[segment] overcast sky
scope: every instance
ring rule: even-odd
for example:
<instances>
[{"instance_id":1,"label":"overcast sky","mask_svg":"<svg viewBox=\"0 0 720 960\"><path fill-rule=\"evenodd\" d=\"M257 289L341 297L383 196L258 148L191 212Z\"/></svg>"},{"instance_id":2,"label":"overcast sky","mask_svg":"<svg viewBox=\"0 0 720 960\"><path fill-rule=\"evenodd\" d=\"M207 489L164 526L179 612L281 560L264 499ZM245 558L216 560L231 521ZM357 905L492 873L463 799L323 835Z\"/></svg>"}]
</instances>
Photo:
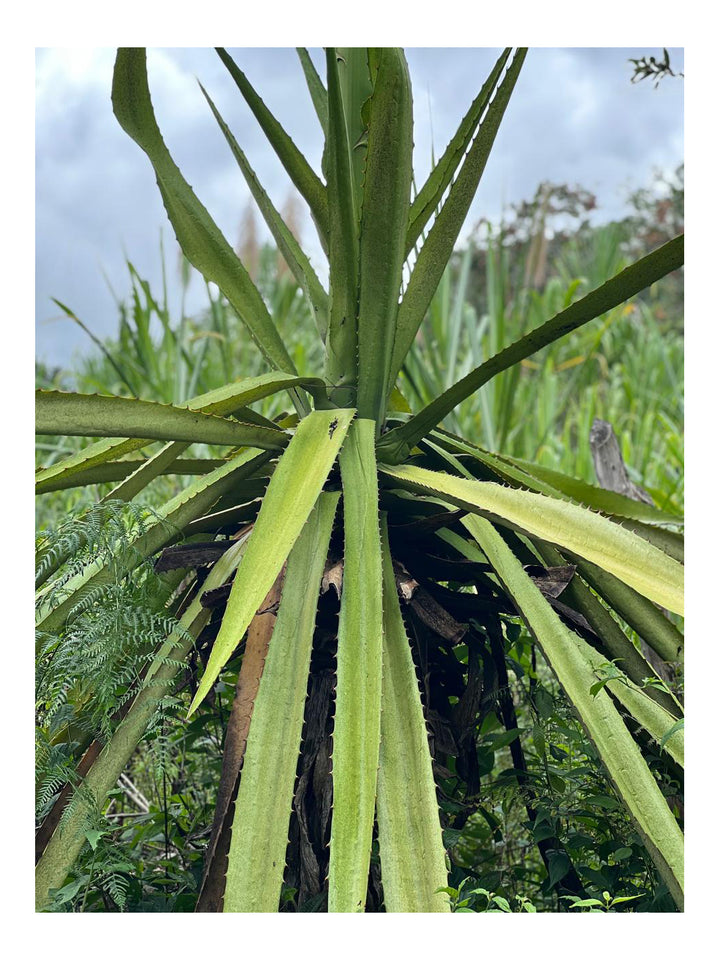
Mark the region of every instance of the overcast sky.
<instances>
[{"instance_id":1,"label":"overcast sky","mask_svg":"<svg viewBox=\"0 0 720 960\"><path fill-rule=\"evenodd\" d=\"M118 126L109 103L114 50L49 48L36 51L36 353L52 366L66 364L73 354L90 346L86 336L50 302L53 296L70 306L94 333L102 338L115 330L118 313L104 277L122 298L129 291L125 255L152 284L160 283L159 236L163 233L171 281L176 275L176 247L147 158ZM666 77L655 90L651 80L632 85L629 58L661 53L653 48L541 48L529 52L465 227L485 216L497 219L504 205L530 198L541 180L582 185L598 195L600 219L622 216L628 190L648 183L655 167L669 172L683 160L683 80ZM276 205L282 207L290 191L289 180L213 49L150 49L148 63L151 94L164 139L188 181L233 245L250 194L198 87L196 77L203 82ZM407 49L415 102L415 166L419 184L429 171L432 144L439 155L499 55L496 49ZM254 48L230 51L316 170L320 167L321 133L294 49ZM304 245L323 276L322 256L308 216L303 231ZM196 278L190 303L191 310L202 307L204 292ZM670 49L673 69L683 71L683 51ZM320 69L323 59L321 50L311 52Z\"/></svg>"}]
</instances>

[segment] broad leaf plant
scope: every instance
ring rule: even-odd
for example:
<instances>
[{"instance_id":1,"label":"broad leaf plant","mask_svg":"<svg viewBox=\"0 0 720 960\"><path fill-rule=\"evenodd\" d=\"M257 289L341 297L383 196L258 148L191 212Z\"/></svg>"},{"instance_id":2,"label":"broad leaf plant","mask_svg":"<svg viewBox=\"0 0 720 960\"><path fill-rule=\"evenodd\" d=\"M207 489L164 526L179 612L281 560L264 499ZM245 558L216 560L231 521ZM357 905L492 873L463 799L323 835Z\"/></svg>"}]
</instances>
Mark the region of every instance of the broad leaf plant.
<instances>
[{"instance_id":1,"label":"broad leaf plant","mask_svg":"<svg viewBox=\"0 0 720 960\"><path fill-rule=\"evenodd\" d=\"M207 853L221 889L214 908L234 912L278 911L288 848L306 701L315 671L319 606L332 596L339 605L330 643L336 674L331 756L327 901L330 912L364 911L375 839L386 911L448 912L448 872L434 771L439 745L428 740L427 683L421 676L418 633L408 627L408 600L419 581L437 588L445 614L471 626L473 637L495 637L497 625L518 616L569 699L677 906L683 905L683 836L643 752L649 736L682 765L682 707L620 624L627 624L666 662L682 658L682 634L663 610L683 614L682 520L676 515L483 448L442 428L444 418L489 380L660 280L683 264L682 235L650 253L481 364L422 409L411 412L398 389L398 376L455 246L526 56L526 49L504 50L441 157L418 190L413 173L413 105L408 65L401 48L327 48L324 82L304 49L299 56L324 138L321 172L313 169L225 49L216 51L308 208L329 263L328 290L262 187L239 143L206 91L202 91L277 245L308 301L324 351L324 366L311 377L299 375L262 297L245 268L174 162L158 128L149 91L145 49L119 49L111 89L115 117L149 159L177 240L190 264L217 286L247 327L268 369L175 407L121 397L38 391L37 434L98 438L36 474L37 493L112 481L111 499L130 502L163 473L193 475L116 561L95 561L74 574L60 597L50 588L62 557L41 567L38 630L63 635L80 597L177 543L213 543L214 561L204 580L186 570L177 629L166 638L110 740L88 761L79 760L85 792L98 812L146 732L161 697L172 688L213 612L206 598L218 590L226 605L188 715L194 714L243 645L248 660L253 630L275 592L269 639L262 651L235 801L225 802L227 850L215 839ZM37 866L37 908L43 910L66 879L86 839L79 809L48 830ZM288 397L288 413L274 420L263 418L251 405L281 391ZM183 458L194 443L225 448L223 459ZM571 578L559 602L544 582L558 568ZM606 664L615 664L609 680L597 683Z\"/></svg>"}]
</instances>

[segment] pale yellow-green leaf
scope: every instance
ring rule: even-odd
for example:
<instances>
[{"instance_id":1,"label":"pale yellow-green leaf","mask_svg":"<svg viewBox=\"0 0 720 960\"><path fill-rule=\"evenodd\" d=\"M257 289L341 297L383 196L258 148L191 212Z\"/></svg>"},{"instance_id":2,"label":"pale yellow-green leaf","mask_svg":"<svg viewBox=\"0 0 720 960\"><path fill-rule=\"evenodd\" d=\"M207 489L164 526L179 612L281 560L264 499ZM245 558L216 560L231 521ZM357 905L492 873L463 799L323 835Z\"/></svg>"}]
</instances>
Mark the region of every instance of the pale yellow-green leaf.
<instances>
[{"instance_id":1,"label":"pale yellow-green leaf","mask_svg":"<svg viewBox=\"0 0 720 960\"><path fill-rule=\"evenodd\" d=\"M449 912L449 899L437 890L448 885L448 879L432 763L416 671L399 604L387 533L387 521L384 515L381 524L383 568L383 602L384 620L381 738L378 775L377 806L378 835L384 902L387 911L408 913Z\"/></svg>"},{"instance_id":2,"label":"pale yellow-green leaf","mask_svg":"<svg viewBox=\"0 0 720 960\"><path fill-rule=\"evenodd\" d=\"M659 744L678 719L649 697L647 693L629 679L624 677L620 679L612 679L607 682L606 687L613 695ZM598 681L604 677L603 667L607 662L606 658L579 637L577 641L582 653L594 671ZM684 766L684 732L679 728L667 741L665 748L680 766ZM616 665L622 670L623 663Z\"/></svg>"},{"instance_id":3,"label":"pale yellow-green leaf","mask_svg":"<svg viewBox=\"0 0 720 960\"><path fill-rule=\"evenodd\" d=\"M331 828L328 908L330 912L361 912L366 902L376 796L380 733L383 616L381 551L379 527L377 474L374 455L375 421L358 419L352 426L340 457L343 492L345 542L344 547L344 570L338 638L336 703L333 739L333 812Z\"/></svg>"},{"instance_id":4,"label":"pale yellow-green leaf","mask_svg":"<svg viewBox=\"0 0 720 960\"><path fill-rule=\"evenodd\" d=\"M355 411L351 409L317 410L301 421L294 436L277 465L266 491L241 568L235 579L224 617L207 666L189 711L191 715L214 684L221 670L241 641L249 623L278 575L315 504L344 440Z\"/></svg>"},{"instance_id":5,"label":"pale yellow-green leaf","mask_svg":"<svg viewBox=\"0 0 720 960\"><path fill-rule=\"evenodd\" d=\"M224 898L224 912L277 912L283 878L294 787L301 736L319 588L326 559L339 492L321 494L288 559L280 605L254 705L235 808Z\"/></svg>"},{"instance_id":6,"label":"pale yellow-green leaf","mask_svg":"<svg viewBox=\"0 0 720 960\"><path fill-rule=\"evenodd\" d=\"M430 491L467 510L491 518L498 518L521 531L559 546L598 565L649 599L679 614L683 614L683 566L640 537L596 513L572 503L532 492L507 487L494 483L470 480L409 465L392 466L380 464L381 471L401 482L421 491Z\"/></svg>"}]
</instances>

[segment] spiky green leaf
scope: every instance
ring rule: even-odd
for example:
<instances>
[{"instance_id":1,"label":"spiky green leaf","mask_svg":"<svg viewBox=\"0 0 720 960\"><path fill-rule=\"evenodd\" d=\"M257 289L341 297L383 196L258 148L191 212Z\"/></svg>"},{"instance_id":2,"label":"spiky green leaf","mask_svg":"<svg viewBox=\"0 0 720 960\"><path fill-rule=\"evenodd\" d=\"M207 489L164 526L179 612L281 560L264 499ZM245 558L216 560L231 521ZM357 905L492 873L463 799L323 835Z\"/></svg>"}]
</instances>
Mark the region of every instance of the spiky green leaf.
<instances>
[{"instance_id":1,"label":"spiky green leaf","mask_svg":"<svg viewBox=\"0 0 720 960\"><path fill-rule=\"evenodd\" d=\"M378 54L377 77L369 107L368 138L364 183L359 255L358 351L359 359L357 404L359 416L381 423L384 417L404 258L404 238L407 230L412 172L412 97L409 73L403 52L395 48L382 48Z\"/></svg>"},{"instance_id":2,"label":"spiky green leaf","mask_svg":"<svg viewBox=\"0 0 720 960\"><path fill-rule=\"evenodd\" d=\"M683 659L684 636L654 603L658 603L675 612L682 613L656 597L649 597L635 586L614 575L614 571L609 572L600 565L581 559L578 563L578 572L597 592L655 651L664 661L673 662ZM675 564L682 570L679 564Z\"/></svg>"},{"instance_id":3,"label":"spiky green leaf","mask_svg":"<svg viewBox=\"0 0 720 960\"><path fill-rule=\"evenodd\" d=\"M263 188L258 180L243 151L217 109L204 87L200 84L201 89L226 140L270 231L280 251L297 282L303 288L310 304L320 336L324 341L327 329L328 295L322 286L309 260Z\"/></svg>"},{"instance_id":4,"label":"spiky green leaf","mask_svg":"<svg viewBox=\"0 0 720 960\"><path fill-rule=\"evenodd\" d=\"M380 465L382 472L420 491L430 491L470 511L493 518L500 518L514 528L567 549L608 571L646 597L677 613L683 613L683 566L647 542L602 516L571 503L528 491L508 488L495 483L470 480L409 465L391 466Z\"/></svg>"},{"instance_id":5,"label":"spiky green leaf","mask_svg":"<svg viewBox=\"0 0 720 960\"><path fill-rule=\"evenodd\" d=\"M458 174L423 244L414 267L397 316L397 330L393 349L389 384L393 386L404 359L412 343L449 260L475 194L502 119L526 55L527 50L520 48L516 53L500 85Z\"/></svg>"},{"instance_id":6,"label":"spiky green leaf","mask_svg":"<svg viewBox=\"0 0 720 960\"><path fill-rule=\"evenodd\" d=\"M234 381L178 405L184 409L220 416L234 413L242 419L252 412L246 406L282 390L303 387L307 389L321 388L324 382L317 378L301 378L274 371L258 376ZM56 464L38 471L36 475L36 494L64 488L56 484L68 485L69 479L76 475L91 471L113 459L119 458L148 445L147 439L104 439L90 445ZM259 418L270 430L278 427L270 421ZM126 474L121 477L110 476L106 479L122 479ZM86 482L103 482L88 479Z\"/></svg>"},{"instance_id":7,"label":"spiky green leaf","mask_svg":"<svg viewBox=\"0 0 720 960\"><path fill-rule=\"evenodd\" d=\"M352 200L355 224L359 226L363 207L364 185L367 148L368 107L377 70L378 48L352 47L335 47L335 52L339 85L342 102L351 174Z\"/></svg>"},{"instance_id":8,"label":"spiky green leaf","mask_svg":"<svg viewBox=\"0 0 720 960\"><path fill-rule=\"evenodd\" d=\"M684 738L676 724L678 719L652 699L642 687L634 683L626 677L608 679L604 686L613 696L652 737L658 744L662 744L663 738L669 729L675 726L677 734L665 741L667 751L680 766L684 766ZM603 669L607 663L606 658L578 637L577 642L582 653L595 672L595 676L602 680L605 674Z\"/></svg>"},{"instance_id":9,"label":"spiky green leaf","mask_svg":"<svg viewBox=\"0 0 720 960\"><path fill-rule=\"evenodd\" d=\"M437 890L448 885L448 879L436 791L427 733L415 667L400 608L387 532L387 518L383 515L381 527L383 570L383 663L381 737L378 774L377 805L378 835L384 900L386 911L408 913L449 912L449 901Z\"/></svg>"},{"instance_id":10,"label":"spiky green leaf","mask_svg":"<svg viewBox=\"0 0 720 960\"><path fill-rule=\"evenodd\" d=\"M160 647L143 685L125 717L90 769L84 781L85 794L93 800L93 814L99 814L110 791L129 762L157 709L158 702L166 694L200 632L210 618L211 610L201 606L199 593L183 615L177 628ZM36 868L35 883L36 910L43 910L49 903L51 890L62 886L85 843L89 811L79 802L60 828L56 828ZM221 587L238 567L245 546L245 537L230 547L214 565L205 582L205 590Z\"/></svg>"},{"instance_id":11,"label":"spiky green leaf","mask_svg":"<svg viewBox=\"0 0 720 960\"><path fill-rule=\"evenodd\" d=\"M280 605L254 705L235 808L224 898L224 912L275 912L278 908L284 871L288 833L300 743L319 587L326 559L339 493L322 493L288 558Z\"/></svg>"},{"instance_id":12,"label":"spiky green leaf","mask_svg":"<svg viewBox=\"0 0 720 960\"><path fill-rule=\"evenodd\" d=\"M502 481L552 496L571 499L596 509L620 521L623 525L679 562L684 562L684 540L682 534L657 525L670 522L680 527L683 523L682 517L662 511L650 505L592 485L573 477L524 461L489 452L474 444L437 428L428 435L444 450L468 454L488 468ZM427 437L420 445L433 446ZM638 521L637 516L642 516L645 522Z\"/></svg>"},{"instance_id":13,"label":"spiky green leaf","mask_svg":"<svg viewBox=\"0 0 720 960\"><path fill-rule=\"evenodd\" d=\"M321 125L323 132L327 137L328 114L327 91L305 47L296 48L315 110Z\"/></svg>"},{"instance_id":14,"label":"spiky green leaf","mask_svg":"<svg viewBox=\"0 0 720 960\"><path fill-rule=\"evenodd\" d=\"M158 511L157 518L147 524L144 532L135 538L120 560L111 564L98 561L91 563L84 572L73 577L65 586L64 591L67 596L62 602L50 609L43 602L44 593L39 596L39 615L36 628L45 631L57 630L65 623L80 599L89 595L94 588L109 582L139 565L145 559L179 538L187 525L206 511L240 480L250 476L270 459L273 454L250 450L237 455L212 472L197 479L174 497Z\"/></svg>"},{"instance_id":15,"label":"spiky green leaf","mask_svg":"<svg viewBox=\"0 0 720 960\"><path fill-rule=\"evenodd\" d=\"M591 590L577 571L563 592L562 601L583 615L601 642L606 659L617 662L625 674L636 684L645 688L647 695L676 718L682 716L682 707L674 696L668 691L655 684L646 685L644 681L660 679L654 669L620 626L608 609ZM566 560L560 552L548 544L534 544L546 566L557 566L565 564Z\"/></svg>"},{"instance_id":16,"label":"spiky green leaf","mask_svg":"<svg viewBox=\"0 0 720 960\"><path fill-rule=\"evenodd\" d=\"M269 110L252 86L243 72L223 48L215 49L256 118L267 138L294 184L309 206L322 239L326 239L328 234L328 199L326 189L286 131Z\"/></svg>"},{"instance_id":17,"label":"spiky green leaf","mask_svg":"<svg viewBox=\"0 0 720 960\"><path fill-rule=\"evenodd\" d=\"M497 61L489 76L461 122L455 134L415 198L411 206L406 243L406 254L411 251L431 217L439 207L443 195L452 182L478 128L481 119L496 88L501 74L513 49L507 47Z\"/></svg>"},{"instance_id":18,"label":"spiky green leaf","mask_svg":"<svg viewBox=\"0 0 720 960\"><path fill-rule=\"evenodd\" d=\"M327 375L332 384L341 385L355 382L357 367L357 320L359 225L356 215L355 195L357 188L353 174L352 144L349 137L348 120L342 94L337 51L329 47L326 51L328 79L328 135L326 149L329 209L330 312L327 343Z\"/></svg>"},{"instance_id":19,"label":"spiky green leaf","mask_svg":"<svg viewBox=\"0 0 720 960\"><path fill-rule=\"evenodd\" d=\"M363 912L367 890L376 797L380 734L383 617L381 552L379 527L377 475L374 458L375 424L372 420L357 420L352 426L340 457L343 492L345 542L343 586L338 636L336 703L332 763L333 789L333 811L331 828L328 908L330 912Z\"/></svg>"},{"instance_id":20,"label":"spiky green leaf","mask_svg":"<svg viewBox=\"0 0 720 960\"><path fill-rule=\"evenodd\" d=\"M119 397L80 394L41 390L36 393L36 433L45 435L120 437L186 441L235 446L251 445L259 449L281 450L287 442L287 436L277 428L272 429L230 420L210 414L153 402Z\"/></svg>"},{"instance_id":21,"label":"spiky green leaf","mask_svg":"<svg viewBox=\"0 0 720 960\"><path fill-rule=\"evenodd\" d=\"M152 458L142 458L134 457L123 460L112 460L86 470L53 480L47 481L41 492L49 492L102 483L111 483L125 480L150 462ZM225 460L202 458L176 458L159 472L163 474L170 474L182 476L205 474L222 465Z\"/></svg>"},{"instance_id":22,"label":"spiky green leaf","mask_svg":"<svg viewBox=\"0 0 720 960\"><path fill-rule=\"evenodd\" d=\"M189 716L193 713L212 687L224 665L231 657L266 594L277 577L315 504L340 449L354 414L354 410L315 411L301 421L293 438L279 461L268 486L247 550L245 559L235 580L219 632L208 663L189 711Z\"/></svg>"},{"instance_id":23,"label":"spiky green leaf","mask_svg":"<svg viewBox=\"0 0 720 960\"><path fill-rule=\"evenodd\" d=\"M532 463L525 460L498 455L499 460L517 467L576 501L587 505L606 514L613 515L639 521L651 525L670 524L683 526L683 517L676 514L661 510L651 505L594 485L539 464Z\"/></svg>"}]
</instances>

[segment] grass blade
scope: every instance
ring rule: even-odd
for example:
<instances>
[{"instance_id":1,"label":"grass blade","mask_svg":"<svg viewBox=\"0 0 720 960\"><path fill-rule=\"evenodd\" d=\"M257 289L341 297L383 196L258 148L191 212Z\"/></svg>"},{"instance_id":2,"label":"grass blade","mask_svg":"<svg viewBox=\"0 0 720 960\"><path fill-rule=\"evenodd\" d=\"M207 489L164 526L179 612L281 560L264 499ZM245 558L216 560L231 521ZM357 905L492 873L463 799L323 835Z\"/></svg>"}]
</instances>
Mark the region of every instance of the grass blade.
<instances>
[{"instance_id":1,"label":"grass blade","mask_svg":"<svg viewBox=\"0 0 720 960\"><path fill-rule=\"evenodd\" d=\"M52 300L65 314L70 319L74 321L87 335L105 357L120 379L125 385L133 397L137 397L137 393L126 373L117 362L107 348L70 308L57 299L53 297Z\"/></svg>"}]
</instances>

